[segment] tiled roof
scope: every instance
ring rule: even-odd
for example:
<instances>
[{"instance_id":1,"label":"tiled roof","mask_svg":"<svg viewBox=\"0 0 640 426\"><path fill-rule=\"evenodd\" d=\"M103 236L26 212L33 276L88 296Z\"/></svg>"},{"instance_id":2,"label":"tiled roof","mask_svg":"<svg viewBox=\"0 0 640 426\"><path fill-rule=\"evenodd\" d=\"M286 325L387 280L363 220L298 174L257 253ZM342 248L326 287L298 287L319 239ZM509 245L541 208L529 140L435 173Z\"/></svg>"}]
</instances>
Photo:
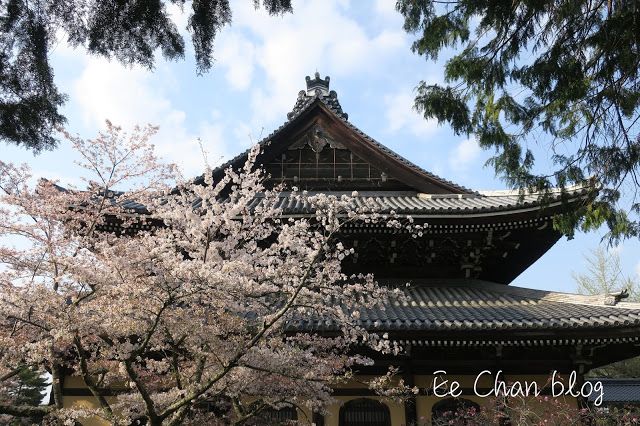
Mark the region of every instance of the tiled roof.
<instances>
[{"instance_id":1,"label":"tiled roof","mask_svg":"<svg viewBox=\"0 0 640 426\"><path fill-rule=\"evenodd\" d=\"M305 96L305 99L298 98L293 111L287 115L290 123L294 119L312 106L317 101L319 101L336 114L346 126L363 137L370 143L388 155L399 161L410 168L433 179L440 181L456 188L464 192L473 193L473 191L467 188L448 180L438 176L420 167L379 142L368 135L347 120L348 116L344 114L336 96L326 96L319 92L312 96ZM287 121L283 126L289 123Z\"/></svg>"},{"instance_id":2,"label":"tiled roof","mask_svg":"<svg viewBox=\"0 0 640 426\"><path fill-rule=\"evenodd\" d=\"M498 211L517 210L541 206L540 194L532 194L526 195L521 199L519 195L514 194L508 195L489 195L458 196L457 194L432 196L427 194L413 193L371 192L360 192L353 199L359 208L372 200L385 212L393 211L398 214L417 215L443 215L461 213L469 214L476 213L486 213ZM287 192L280 195L278 207L283 209L284 214L302 214L311 212L310 204L302 199L293 198ZM560 193L556 193L544 202L551 203L560 201ZM571 198L586 194L586 190L577 190L571 193ZM260 203L260 199L256 199L252 205L253 208Z\"/></svg>"},{"instance_id":3,"label":"tiled roof","mask_svg":"<svg viewBox=\"0 0 640 426\"><path fill-rule=\"evenodd\" d=\"M603 390L602 399L604 403L640 403L640 379L620 379L598 378L588 379L589 382L594 383L599 381L602 382ZM599 395L598 393L594 392L589 397L589 402L594 402Z\"/></svg>"},{"instance_id":4,"label":"tiled roof","mask_svg":"<svg viewBox=\"0 0 640 426\"><path fill-rule=\"evenodd\" d=\"M522 197L516 194L484 195L459 196L455 194L434 196L426 194L388 191L361 191L353 199L357 208L362 207L372 201L381 208L382 212L390 212L394 210L395 214L433 216L463 214L467 215L520 210L539 207L544 204L539 194L529 194ZM278 198L277 207L282 209L284 215L301 215L313 213L310 203L302 197L294 196L289 192L282 192ZM125 209L141 213L145 212L145 207L136 201L128 200L123 200L120 205ZM587 189L578 189L568 193L568 198L576 198L587 194ZM544 201L547 205L559 202L561 197L560 193L556 193ZM264 200L258 196L248 207L255 208ZM200 205L197 199L193 204L196 209ZM339 196L343 192L331 192L331 194Z\"/></svg>"},{"instance_id":5,"label":"tiled roof","mask_svg":"<svg viewBox=\"0 0 640 426\"><path fill-rule=\"evenodd\" d=\"M422 174L426 175L435 180L440 181L463 192L470 193L474 193L474 191L470 189L434 174L417 165L371 137L351 123L343 119L344 124L363 137L370 143L388 155L412 169ZM329 108L331 108L328 104Z\"/></svg>"},{"instance_id":6,"label":"tiled roof","mask_svg":"<svg viewBox=\"0 0 640 426\"><path fill-rule=\"evenodd\" d=\"M561 196L560 192L552 193L550 197L543 201L540 194L529 194L522 197L514 193L501 193L493 195L478 195L460 196L456 194L446 195L433 195L410 192L378 191L362 191L353 197L356 207L362 207L372 201L385 212L393 212L403 215L424 216L464 214L468 215L523 210L530 208L538 208L545 203L549 205L561 201ZM282 208L284 215L302 215L312 213L311 205L305 199L298 196L292 196L290 192L282 192L278 198L277 208ZM121 205L124 209L141 213L145 212L145 206L133 200L122 200ZM568 192L567 197L574 199L587 194L587 189L576 189ZM264 199L258 197L250 204L250 208L256 208ZM340 196L343 192L335 191L330 194ZM196 209L199 205L199 200L195 200L193 205ZM114 193L116 199L121 193ZM351 191L344 194L352 195Z\"/></svg>"},{"instance_id":7,"label":"tiled roof","mask_svg":"<svg viewBox=\"0 0 640 426\"><path fill-rule=\"evenodd\" d=\"M317 72L314 79L307 78L307 91L300 91L294 109L288 115L288 120L258 144L265 146L286 127L300 118L303 113L319 103L324 105L338 117L344 125L360 135L369 143L401 163L428 178L440 182L454 190L461 191L465 194L424 194L415 192L369 191L360 193L355 202L361 205L365 198L372 199L385 211L394 211L399 214L426 215L479 214L535 208L545 204L560 201L563 195L558 190L543 197L538 193L526 194L522 196L516 191L476 192L435 175L409 161L367 135L348 121L348 116L342 110L335 91L329 91L329 76L321 80ZM304 214L310 212L310 206L302 201L296 201L284 192L280 198L280 205L286 214ZM133 212L143 213L147 210L138 202L119 199L120 193L114 193L113 202L120 202L122 207ZM213 170L213 174L222 174L225 169L246 159L248 151L245 151ZM568 188L565 195L571 198L587 195L588 191L583 188ZM195 179L196 183L202 183L205 179L201 176ZM258 197L254 202L254 206L261 202ZM338 195L337 190L330 193ZM195 199L194 207L199 203Z\"/></svg>"},{"instance_id":8,"label":"tiled roof","mask_svg":"<svg viewBox=\"0 0 640 426\"><path fill-rule=\"evenodd\" d=\"M640 327L640 305L620 303L614 306L606 305L604 296L586 296L529 289L475 280L428 280L412 283L407 287L396 281L379 280L381 284L400 286L407 299L403 301L389 300L384 301L384 308L360 309L360 324L373 331L416 331L433 332L505 330L523 331L532 330L572 330L597 328ZM329 330L334 327L328 322L309 320L301 320L292 325L297 330Z\"/></svg>"},{"instance_id":9,"label":"tiled roof","mask_svg":"<svg viewBox=\"0 0 640 426\"><path fill-rule=\"evenodd\" d=\"M286 127L297 120L303 113L310 109L317 103L323 104L339 118L343 124L362 137L369 143L409 168L434 180L439 181L446 185L466 193L473 194L475 191L438 176L424 169L405 158L374 139L348 121L348 116L342 109L334 91L327 93L323 91L315 91L312 95L307 92L301 91L292 111L287 116L288 120L257 144L264 146ZM233 164L244 160L248 154L247 150L214 169L213 173L219 173ZM203 181L203 176L196 178L196 182Z\"/></svg>"}]
</instances>

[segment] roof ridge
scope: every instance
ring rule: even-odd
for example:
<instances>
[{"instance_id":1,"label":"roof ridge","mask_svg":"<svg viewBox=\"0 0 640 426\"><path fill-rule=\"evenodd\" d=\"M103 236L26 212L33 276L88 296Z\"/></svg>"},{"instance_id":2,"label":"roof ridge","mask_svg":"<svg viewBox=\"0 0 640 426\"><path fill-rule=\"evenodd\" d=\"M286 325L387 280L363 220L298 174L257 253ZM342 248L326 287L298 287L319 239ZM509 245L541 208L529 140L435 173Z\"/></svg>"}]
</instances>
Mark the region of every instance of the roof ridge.
<instances>
[{"instance_id":1,"label":"roof ridge","mask_svg":"<svg viewBox=\"0 0 640 426\"><path fill-rule=\"evenodd\" d=\"M574 293L535 289L510 285L501 284L489 281L477 279L458 279L452 280L448 279L444 280L440 279L427 279L423 280L412 280L417 284L415 287L422 285L430 287L436 287L444 285L450 287L463 287L482 290L515 296L523 297L548 302L570 303L570 304L594 306L601 306L611 308L631 310L640 310L640 303L626 302L618 302L614 304L606 304L606 298L607 296L603 294L595 295L585 295Z\"/></svg>"},{"instance_id":2,"label":"roof ridge","mask_svg":"<svg viewBox=\"0 0 640 426\"><path fill-rule=\"evenodd\" d=\"M629 309L640 309L640 302L634 302L618 301L615 306L622 308Z\"/></svg>"},{"instance_id":3,"label":"roof ridge","mask_svg":"<svg viewBox=\"0 0 640 426\"><path fill-rule=\"evenodd\" d=\"M317 90L313 95L307 95L304 101L299 98L293 111L287 114L287 120L264 138L258 142L258 146L264 146L278 133L297 119L317 102L322 104L334 114L346 126L363 137L378 149L417 172L446 185L467 193L470 195L477 195L477 192L430 172L407 159L370 136L350 122L349 123L347 114L343 112L339 104L337 108L325 98L335 99L328 95L324 95ZM248 155L250 148L211 170L212 173L218 173L240 160ZM204 175L199 175L194 180L198 183L204 181Z\"/></svg>"},{"instance_id":4,"label":"roof ridge","mask_svg":"<svg viewBox=\"0 0 640 426\"><path fill-rule=\"evenodd\" d=\"M313 104L315 100L320 100L320 95L316 94L312 97L309 97L309 102L300 109L300 110L292 112L287 115L288 119L256 144L262 147L267 145L275 135L295 120ZM251 149L250 147L248 149L238 154L222 164L211 169L211 173L218 173L224 170L236 162L247 156ZM194 181L197 183L204 181L204 174L195 177Z\"/></svg>"},{"instance_id":5,"label":"roof ridge","mask_svg":"<svg viewBox=\"0 0 640 426\"><path fill-rule=\"evenodd\" d=\"M550 302L558 302L594 306L592 305L605 306L620 309L640 309L640 303L618 302L611 304L607 303L607 295L603 294L593 295L585 295L581 294L547 290L534 289L523 287L493 283L488 281L477 280L486 289L492 291L498 291L513 295L527 297Z\"/></svg>"},{"instance_id":6,"label":"roof ridge","mask_svg":"<svg viewBox=\"0 0 640 426\"><path fill-rule=\"evenodd\" d=\"M472 194L477 192L447 179L441 177L417 165L370 136L346 119L342 117L341 112L336 110L320 96L316 95L322 103L335 113L342 121L347 126L362 136L381 150L418 172L424 174L433 179L441 182L465 192L472 193Z\"/></svg>"}]
</instances>

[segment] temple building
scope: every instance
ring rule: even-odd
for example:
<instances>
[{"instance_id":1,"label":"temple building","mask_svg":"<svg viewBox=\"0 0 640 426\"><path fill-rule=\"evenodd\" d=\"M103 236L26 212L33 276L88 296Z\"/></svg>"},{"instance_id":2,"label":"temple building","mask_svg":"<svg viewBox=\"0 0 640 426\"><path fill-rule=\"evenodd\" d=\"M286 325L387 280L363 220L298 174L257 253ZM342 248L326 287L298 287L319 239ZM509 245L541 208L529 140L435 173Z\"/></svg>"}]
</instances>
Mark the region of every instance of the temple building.
<instances>
[{"instance_id":1,"label":"temple building","mask_svg":"<svg viewBox=\"0 0 640 426\"><path fill-rule=\"evenodd\" d=\"M386 373L388 366L397 365L405 383L421 390L402 404L377 396L358 381L334 389L337 402L325 416L313 415L315 424L327 426L397 426L427 423L444 412L466 404L480 410L489 399L478 396L476 391L489 392L498 373L503 381L535 381L543 388L554 370L567 377L575 370L579 385L584 374L593 368L640 354L640 305L623 301L625 294L590 296L515 287L509 284L542 256L563 236L552 225L554 215L580 206L590 195L583 187L554 192L543 200L538 194L521 195L516 191L478 191L450 182L412 163L358 129L349 121L328 78L321 79L317 72L314 78L306 77L306 90L301 90L286 122L262 141L263 151L257 160L267 171L273 184L283 182L307 191L339 194L357 192L357 197L372 198L384 209L429 225L420 238L393 233L381 224L352 224L341 236L356 252L345 265L346 272L371 272L381 285L401 285L407 296L406 303L389 305L385 310L362 310L359 321L370 330L386 334L406 350L397 356L368 353L376 359L375 365L359 369L358 374L368 377ZM457 398L437 397L432 388L434 377L443 377L459 381L462 394ZM292 204L285 193L281 197L286 216L305 215L305 205ZM331 331L331 324L308 321L294 325L298 331ZM247 154L243 153L213 171L221 177L226 167L244 164ZM294 409L280 415L291 418L300 416ZM474 388L475 379L485 370L491 372L483 374Z\"/></svg>"}]
</instances>

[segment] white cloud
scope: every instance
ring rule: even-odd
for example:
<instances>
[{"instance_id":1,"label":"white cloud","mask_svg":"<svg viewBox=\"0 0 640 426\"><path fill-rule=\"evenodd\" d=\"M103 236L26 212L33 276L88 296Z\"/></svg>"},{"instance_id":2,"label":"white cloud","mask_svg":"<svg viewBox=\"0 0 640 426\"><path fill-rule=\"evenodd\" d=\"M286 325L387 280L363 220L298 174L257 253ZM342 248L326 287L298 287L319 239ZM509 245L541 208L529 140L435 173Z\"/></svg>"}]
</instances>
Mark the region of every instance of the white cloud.
<instances>
[{"instance_id":1,"label":"white cloud","mask_svg":"<svg viewBox=\"0 0 640 426\"><path fill-rule=\"evenodd\" d=\"M90 58L85 61L84 69L74 84L72 90L72 100L79 106L85 126L92 128L99 128L103 126L106 119L125 128L149 123L161 127L152 140L159 154L168 161L176 162L186 175L199 174L205 165L198 140L200 138L208 153L211 162L227 153L223 137L223 127L219 120L212 116L211 120L200 124L199 131L195 133L188 130L185 112L173 106L168 96L164 93L163 88L175 86L165 82L175 80L171 74L161 68L152 73L140 67L124 67L118 63L96 58Z\"/></svg>"},{"instance_id":2,"label":"white cloud","mask_svg":"<svg viewBox=\"0 0 640 426\"><path fill-rule=\"evenodd\" d=\"M374 12L376 13L377 17L385 21L396 23L402 23L402 18L399 12L397 11L395 6L396 2L391 0L375 0L374 7Z\"/></svg>"},{"instance_id":3,"label":"white cloud","mask_svg":"<svg viewBox=\"0 0 640 426\"><path fill-rule=\"evenodd\" d=\"M242 146L247 148L253 144L257 143L263 139L266 135L264 129L257 131L247 124L245 123L238 123L233 130L233 134L238 144Z\"/></svg>"},{"instance_id":4,"label":"white cloud","mask_svg":"<svg viewBox=\"0 0 640 426\"><path fill-rule=\"evenodd\" d=\"M410 91L404 90L394 94L385 96L384 101L386 108L386 117L388 124L388 131L395 132L405 129L417 136L424 136L437 130L438 125L435 119L426 120L413 108L415 95Z\"/></svg>"},{"instance_id":5,"label":"white cloud","mask_svg":"<svg viewBox=\"0 0 640 426\"><path fill-rule=\"evenodd\" d=\"M218 122L204 122L200 124L198 134L199 142L196 138L196 143L198 143L198 148L202 151L205 158L201 158L201 164L207 162L209 166L214 167L224 162L226 152L219 149L224 139L224 126ZM178 152L174 155L179 155L179 149ZM211 115L215 117L215 113Z\"/></svg>"},{"instance_id":6,"label":"white cloud","mask_svg":"<svg viewBox=\"0 0 640 426\"><path fill-rule=\"evenodd\" d=\"M464 172L473 162L477 160L481 152L481 149L474 137L470 137L462 142L454 148L450 155L449 162L451 168L458 172Z\"/></svg>"},{"instance_id":7,"label":"white cloud","mask_svg":"<svg viewBox=\"0 0 640 426\"><path fill-rule=\"evenodd\" d=\"M224 117L210 117L203 123L191 123L184 111L170 101L180 94L180 82L162 62L152 73L140 67L128 67L96 57L86 58L84 52L62 50L61 56L72 55L78 57L82 68L69 91L71 102L80 112L79 117L89 129L103 126L106 117L122 126L149 123L160 125L160 133L153 139L159 152L168 159L179 162L187 175L201 170L203 161L198 139L202 140L212 165L222 156L239 150L231 144L260 140L261 128L272 129L284 119L293 106L298 91L305 88L303 76L310 75L317 69L322 75L329 75L337 82L356 76L374 76L383 67L392 67L394 60L407 51L409 41L400 26L372 30L348 15L349 0L311 0L294 4L295 13L277 17L269 16L261 7L257 12L251 2L241 2L234 7L233 25L226 27L216 40L216 66L231 89L248 92L251 119L246 124L226 123ZM393 104L395 126L404 127L414 134L425 135L435 127L434 122L427 122L411 109L412 97L409 92L389 100ZM189 7L169 6L169 10L186 42L190 43L186 28ZM378 4L375 13L392 13L386 5ZM224 135L231 136L231 142L224 143ZM332 89L341 89L332 84Z\"/></svg>"},{"instance_id":8,"label":"white cloud","mask_svg":"<svg viewBox=\"0 0 640 426\"><path fill-rule=\"evenodd\" d=\"M224 33L216 43L220 47L217 52L217 56L218 64L223 65L226 69L225 77L232 88L238 90L246 90L250 85L252 80L255 63L255 45L238 33Z\"/></svg>"},{"instance_id":9,"label":"white cloud","mask_svg":"<svg viewBox=\"0 0 640 426\"><path fill-rule=\"evenodd\" d=\"M640 260L636 265L636 273L640 279Z\"/></svg>"},{"instance_id":10,"label":"white cloud","mask_svg":"<svg viewBox=\"0 0 640 426\"><path fill-rule=\"evenodd\" d=\"M168 14L171 20L175 23L179 33L180 33L185 40L186 45L189 46L190 44L190 36L189 32L187 28L188 24L189 11L191 10L191 2L187 2L186 4L182 5L178 3L171 3L166 6Z\"/></svg>"},{"instance_id":11,"label":"white cloud","mask_svg":"<svg viewBox=\"0 0 640 426\"><path fill-rule=\"evenodd\" d=\"M395 2L387 0L375 0L374 5L374 9L377 14L385 16L390 16L394 13L397 13L395 9Z\"/></svg>"},{"instance_id":12,"label":"white cloud","mask_svg":"<svg viewBox=\"0 0 640 426\"><path fill-rule=\"evenodd\" d=\"M362 26L345 14L346 2L338 0L313 0L294 4L295 13L273 18L261 9L256 11L250 2L239 3L234 11L234 21L232 26L226 29L222 36L236 41L237 46L223 52L217 65L226 69L227 82L235 88L247 88L254 68L258 67L265 80L261 89L255 89L251 92L252 122L258 126L270 126L276 120L282 120L287 112L291 110L298 91L305 88L301 76L310 75L317 69L323 76L342 77L373 72L380 65L405 48L405 33L399 28L395 31L386 30L372 35L368 34Z\"/></svg>"},{"instance_id":13,"label":"white cloud","mask_svg":"<svg viewBox=\"0 0 640 426\"><path fill-rule=\"evenodd\" d=\"M126 68L115 62L110 62L103 59L92 58L88 59L80 76L76 81L73 88L73 99L80 104L85 125L95 125L100 126L107 118L120 125L130 126L135 124L153 122L160 116L173 115L172 121L181 119L171 109L170 101L151 88L149 74L143 69L139 67ZM156 122L152 124L161 124Z\"/></svg>"}]
</instances>

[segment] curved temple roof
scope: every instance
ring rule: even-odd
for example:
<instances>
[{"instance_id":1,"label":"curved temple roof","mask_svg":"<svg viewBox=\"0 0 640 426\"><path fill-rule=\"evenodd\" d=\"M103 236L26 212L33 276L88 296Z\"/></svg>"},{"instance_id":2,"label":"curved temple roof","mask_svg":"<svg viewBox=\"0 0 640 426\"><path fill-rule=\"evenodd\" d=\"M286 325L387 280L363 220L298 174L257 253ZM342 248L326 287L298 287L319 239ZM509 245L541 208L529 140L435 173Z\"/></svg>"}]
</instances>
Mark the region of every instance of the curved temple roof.
<instances>
[{"instance_id":1,"label":"curved temple roof","mask_svg":"<svg viewBox=\"0 0 640 426\"><path fill-rule=\"evenodd\" d=\"M637 406L640 401L640 379L636 378L594 378L586 380L595 385L596 382L601 382L603 386L602 400L606 404L633 404ZM595 393L591 393L588 398L589 402L593 403L598 398L599 394Z\"/></svg>"},{"instance_id":2,"label":"curved temple roof","mask_svg":"<svg viewBox=\"0 0 640 426\"><path fill-rule=\"evenodd\" d=\"M403 287L401 282L379 280L383 284L400 286L406 300L386 300L381 308L360 309L360 325L372 331L463 331L467 332L490 331L532 331L549 330L572 331L591 328L606 329L640 327L640 304L623 302L601 296L587 296L507 286L479 280L433 280L413 281L409 287ZM300 321L291 327L300 330L329 330L333 328L331 322L315 321Z\"/></svg>"},{"instance_id":3,"label":"curved temple roof","mask_svg":"<svg viewBox=\"0 0 640 426\"><path fill-rule=\"evenodd\" d=\"M563 194L559 192L552 193L548 198L543 199L541 194L534 193L521 196L517 193L477 194L469 196L462 196L458 194L442 195L436 195L411 192L379 191L381 192L366 191L358 192L353 198L357 206L364 206L366 200L372 200L386 212L393 211L398 214L415 216L446 216L460 214L470 218L476 215L496 215L534 210L538 210L542 206L552 207L560 204L563 196L569 199L578 199L588 196L588 190L584 188L576 188ZM309 203L289 192L280 193L277 207L282 208L285 215L302 215L312 213ZM118 200L123 208L131 212L146 213L146 209L144 205L134 200ZM262 203L262 198L256 198L250 206L255 207ZM199 200L194 200L194 207L199 207ZM121 194L114 192L114 201ZM332 194L341 195L341 192L332 192Z\"/></svg>"},{"instance_id":4,"label":"curved temple roof","mask_svg":"<svg viewBox=\"0 0 640 426\"><path fill-rule=\"evenodd\" d=\"M443 193L426 193L419 190L360 190L355 198L356 204L365 199L372 199L385 210L403 214L418 216L439 216L462 215L469 218L479 215L485 216L536 210L540 208L559 205L564 200L576 200L588 197L591 190L588 186L567 188L563 191L553 189L547 193L530 193L514 191L474 191L437 176L416 165L365 134L349 122L338 101L336 91L329 91L329 76L322 80L317 72L314 79L307 77L307 90L300 91L293 111L289 113L287 121L259 143L266 150L273 149L272 142L306 113L311 111L315 106L321 105L352 132L358 135L373 149L385 155L389 161L396 162L411 170L417 177L448 190ZM287 191L280 196L280 205L286 214L292 215L310 213L309 206L303 200L295 199ZM213 176L221 176L227 168L241 166L247 158L248 150L212 170ZM113 200L129 211L139 213L146 213L145 206L133 200L118 199L121 193L114 193ZM351 191L330 190L333 195L351 194ZM195 179L195 183L204 183L203 175ZM261 201L259 197L254 201L254 206L258 205ZM194 208L198 205L199 200L194 200ZM291 142L285 140L285 145Z\"/></svg>"},{"instance_id":5,"label":"curved temple roof","mask_svg":"<svg viewBox=\"0 0 640 426\"><path fill-rule=\"evenodd\" d=\"M401 282L379 279L381 284L400 286L405 295L403 302L385 300L384 309L362 309L360 317L361 325L373 331L386 331L422 339L438 339L438 333L449 333L447 339L459 332L461 341L470 341L485 333L492 333L492 340L507 338L522 342L532 335L531 339L550 342L579 332L596 343L613 339L632 339L640 343L640 305L614 301L613 305L602 296L584 296L520 288L476 279L454 279L414 280L408 288ZM329 90L329 78L321 79L317 73L315 79L307 78L307 90L300 92L293 110L284 124L260 142L264 152L271 151L272 158L288 149L294 139L319 121L328 126L333 126L345 147L376 166L389 165L388 171L396 173L405 190L360 190L354 198L356 205L372 200L386 211L443 222L448 225L458 220L467 231L477 224L505 221L538 221L537 212L546 207L556 207L567 201L577 202L593 195L593 187L575 187L541 193L521 193L513 191L476 192L439 177L419 167L368 136L350 123L334 92ZM524 235L514 231L510 241L505 234L496 262L486 264L493 269L507 270L504 260L508 250L516 254L507 261L516 268L501 279L506 283L540 256L560 237L559 233L545 228L549 222L547 217ZM285 215L300 216L312 213L310 203L290 192L282 192L277 200ZM336 328L329 322L306 318L291 324L292 331L331 331ZM133 200L125 200L122 193L114 193L110 200L132 213L148 213L145 206ZM243 165L247 156L246 151L213 170L214 177L221 176L227 168ZM481 229L478 250L495 246L492 229ZM469 232L459 237L467 246L474 242ZM336 195L352 193L344 190L319 191ZM251 207L257 207L263 200L257 196ZM116 229L119 224L106 224L106 229ZM192 205L197 208L200 201L196 199ZM195 182L204 183L202 175ZM135 225L145 229L148 224ZM499 282L495 277L489 277L492 281ZM528 250L527 257L520 253ZM419 276L425 277L422 268ZM497 218L483 221L487 217Z\"/></svg>"},{"instance_id":6,"label":"curved temple roof","mask_svg":"<svg viewBox=\"0 0 640 426\"><path fill-rule=\"evenodd\" d=\"M445 195L435 195L418 193L376 192L363 191L356 194L353 198L357 206L364 206L366 201L373 201L385 212L393 211L398 214L417 216L426 216L463 214L467 217L471 217L475 214L491 214L533 210L537 210L543 205L552 206L560 204L563 194L555 193L543 201L540 194L535 193L522 196L515 194L508 194L461 196L457 194ZM302 199L294 198L288 193L281 193L278 206L283 209L283 213L292 215L310 213L311 209L310 205ZM563 196L573 199L587 196L587 190L582 188L571 191ZM251 207L259 205L261 199L256 199ZM340 195L339 191L332 194Z\"/></svg>"}]
</instances>

